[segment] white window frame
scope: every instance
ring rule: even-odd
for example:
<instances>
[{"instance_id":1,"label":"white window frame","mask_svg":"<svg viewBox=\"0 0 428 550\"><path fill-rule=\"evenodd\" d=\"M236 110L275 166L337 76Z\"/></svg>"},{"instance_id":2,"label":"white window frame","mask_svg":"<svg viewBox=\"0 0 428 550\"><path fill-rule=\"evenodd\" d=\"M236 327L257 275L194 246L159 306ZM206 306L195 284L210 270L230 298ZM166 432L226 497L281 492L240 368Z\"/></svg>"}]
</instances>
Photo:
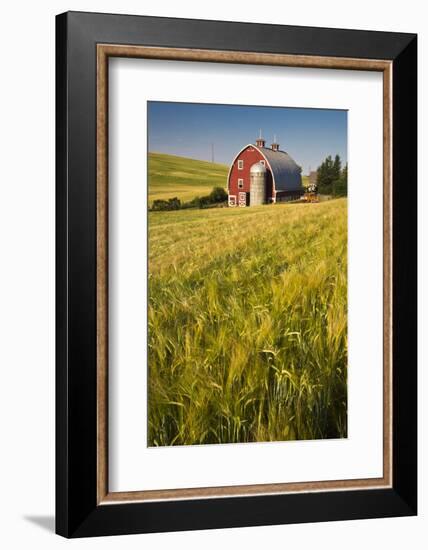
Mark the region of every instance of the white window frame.
<instances>
[{"instance_id":1,"label":"white window frame","mask_svg":"<svg viewBox=\"0 0 428 550\"><path fill-rule=\"evenodd\" d=\"M236 195L229 195L228 200L228 204L230 207L234 207L237 206L237 199ZM232 201L230 200L233 199Z\"/></svg>"},{"instance_id":2,"label":"white window frame","mask_svg":"<svg viewBox=\"0 0 428 550\"><path fill-rule=\"evenodd\" d=\"M244 160L240 159L238 161L238 170L243 170L244 168Z\"/></svg>"},{"instance_id":3,"label":"white window frame","mask_svg":"<svg viewBox=\"0 0 428 550\"><path fill-rule=\"evenodd\" d=\"M244 182L243 178L238 178L238 189L243 189L244 187Z\"/></svg>"}]
</instances>

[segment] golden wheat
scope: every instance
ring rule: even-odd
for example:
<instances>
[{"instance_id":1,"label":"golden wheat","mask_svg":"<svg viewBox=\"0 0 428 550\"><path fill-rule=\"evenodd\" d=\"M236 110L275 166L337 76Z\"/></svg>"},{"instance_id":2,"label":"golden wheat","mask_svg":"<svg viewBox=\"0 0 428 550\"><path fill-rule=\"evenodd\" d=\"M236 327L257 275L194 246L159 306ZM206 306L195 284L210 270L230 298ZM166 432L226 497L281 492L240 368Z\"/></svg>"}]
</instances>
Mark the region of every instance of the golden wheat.
<instances>
[{"instance_id":1,"label":"golden wheat","mask_svg":"<svg viewBox=\"0 0 428 550\"><path fill-rule=\"evenodd\" d=\"M346 198L312 205L297 204L273 205L250 208L195 210L149 213L149 445L175 445L313 439L347 437L347 205Z\"/></svg>"}]
</instances>

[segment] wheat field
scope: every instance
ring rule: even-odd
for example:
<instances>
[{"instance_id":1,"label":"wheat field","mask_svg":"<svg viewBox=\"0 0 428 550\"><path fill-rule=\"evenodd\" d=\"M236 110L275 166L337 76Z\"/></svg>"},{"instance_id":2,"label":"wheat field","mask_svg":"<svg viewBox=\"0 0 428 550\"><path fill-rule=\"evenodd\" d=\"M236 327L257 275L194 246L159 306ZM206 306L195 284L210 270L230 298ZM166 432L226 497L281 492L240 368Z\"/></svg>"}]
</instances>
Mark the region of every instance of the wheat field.
<instances>
[{"instance_id":1,"label":"wheat field","mask_svg":"<svg viewBox=\"0 0 428 550\"><path fill-rule=\"evenodd\" d=\"M183 202L189 201L198 196L208 195L214 186L224 187L227 180L228 168L226 165L160 153L149 152L148 157L148 170L149 190L148 202L151 205L155 199L161 199L166 200L175 197L179 198Z\"/></svg>"},{"instance_id":2,"label":"wheat field","mask_svg":"<svg viewBox=\"0 0 428 550\"><path fill-rule=\"evenodd\" d=\"M149 295L148 318L149 333L148 442L152 446L341 438L347 436L347 203L345 198L315 204L283 204L246 208L230 208L149 213Z\"/></svg>"}]
</instances>

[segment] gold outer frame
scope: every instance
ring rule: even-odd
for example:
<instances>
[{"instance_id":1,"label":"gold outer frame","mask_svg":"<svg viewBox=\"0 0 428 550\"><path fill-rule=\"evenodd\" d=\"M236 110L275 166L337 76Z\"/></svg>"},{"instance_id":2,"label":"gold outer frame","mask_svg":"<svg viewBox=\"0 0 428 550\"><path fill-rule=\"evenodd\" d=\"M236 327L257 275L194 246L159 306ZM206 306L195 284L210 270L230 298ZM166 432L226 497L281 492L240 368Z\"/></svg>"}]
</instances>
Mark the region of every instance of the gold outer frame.
<instances>
[{"instance_id":1,"label":"gold outer frame","mask_svg":"<svg viewBox=\"0 0 428 550\"><path fill-rule=\"evenodd\" d=\"M229 497L304 492L388 488L392 486L392 272L392 61L370 60L355 58L346 58L195 49L97 44L97 252L97 473L97 505L106 505L111 503ZM380 478L263 484L235 486L119 492L109 492L108 483L108 61L109 57L120 57L261 65L352 70L377 71L383 73L383 476Z\"/></svg>"}]
</instances>

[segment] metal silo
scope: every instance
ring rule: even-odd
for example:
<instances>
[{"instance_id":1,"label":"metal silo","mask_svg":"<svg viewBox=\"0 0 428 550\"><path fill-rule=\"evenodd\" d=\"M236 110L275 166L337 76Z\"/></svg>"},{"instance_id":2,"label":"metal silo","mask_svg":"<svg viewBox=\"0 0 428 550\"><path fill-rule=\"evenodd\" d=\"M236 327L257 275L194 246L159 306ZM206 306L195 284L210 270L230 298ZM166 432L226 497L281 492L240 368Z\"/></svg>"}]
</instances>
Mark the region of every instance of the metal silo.
<instances>
[{"instance_id":1,"label":"metal silo","mask_svg":"<svg viewBox=\"0 0 428 550\"><path fill-rule=\"evenodd\" d=\"M263 163L258 162L251 167L250 172L250 206L255 206L264 204L266 201L266 168Z\"/></svg>"}]
</instances>

